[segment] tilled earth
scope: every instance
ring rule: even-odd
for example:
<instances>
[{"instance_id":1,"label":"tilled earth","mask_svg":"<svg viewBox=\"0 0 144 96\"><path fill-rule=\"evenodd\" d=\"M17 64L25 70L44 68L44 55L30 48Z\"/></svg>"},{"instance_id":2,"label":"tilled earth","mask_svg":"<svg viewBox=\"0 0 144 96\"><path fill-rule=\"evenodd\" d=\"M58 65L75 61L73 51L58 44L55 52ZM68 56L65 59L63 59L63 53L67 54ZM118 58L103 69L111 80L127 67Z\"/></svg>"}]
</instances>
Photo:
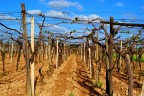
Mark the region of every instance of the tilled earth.
<instances>
[{"instance_id":1,"label":"tilled earth","mask_svg":"<svg viewBox=\"0 0 144 96\"><path fill-rule=\"evenodd\" d=\"M51 77L47 75L47 63L46 61L42 63L43 62L37 62L39 63L35 64L35 80L37 76L38 78L35 92L36 96L106 96L105 91L105 70L103 67L101 70L100 77L100 81L104 82L101 88L98 88L94 87L94 84L95 80L92 80L90 74L89 70L87 65L81 62L80 57L73 55L72 55L65 61L64 61L62 65L57 69L55 69ZM10 63L10 60L6 61L6 75L3 75L1 70L0 81L0 96L25 96L26 92L25 88L26 82L26 74L24 62L23 58L22 57L19 66L19 70L17 71L15 71L16 61L13 61L13 63ZM127 91L128 85L126 80L121 78L121 75L118 75L115 71L113 76L114 92L114 96L127 96ZM44 78L42 82L40 79L40 77L38 71L41 66L43 66L42 69L42 73L44 76ZM134 96L138 96L140 93L140 88L135 88L134 91ZM0 68L2 71L2 65L1 63Z\"/></svg>"}]
</instances>

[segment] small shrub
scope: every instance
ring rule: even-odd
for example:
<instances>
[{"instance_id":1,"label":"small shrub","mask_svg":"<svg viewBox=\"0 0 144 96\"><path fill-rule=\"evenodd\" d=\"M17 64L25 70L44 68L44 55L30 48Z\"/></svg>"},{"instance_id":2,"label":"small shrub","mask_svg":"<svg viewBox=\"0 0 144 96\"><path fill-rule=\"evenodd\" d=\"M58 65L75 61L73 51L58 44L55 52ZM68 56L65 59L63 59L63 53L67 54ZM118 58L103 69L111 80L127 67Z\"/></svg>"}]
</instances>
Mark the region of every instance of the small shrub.
<instances>
[{"instance_id":1,"label":"small shrub","mask_svg":"<svg viewBox=\"0 0 144 96\"><path fill-rule=\"evenodd\" d=\"M98 88L101 88L103 84L103 82L101 81L97 81L99 82L95 82L94 86Z\"/></svg>"},{"instance_id":2,"label":"small shrub","mask_svg":"<svg viewBox=\"0 0 144 96\"><path fill-rule=\"evenodd\" d=\"M132 59L133 61L137 61L138 57L137 59L136 55L133 55ZM143 62L144 62L144 56L143 54L140 61Z\"/></svg>"},{"instance_id":3,"label":"small shrub","mask_svg":"<svg viewBox=\"0 0 144 96\"><path fill-rule=\"evenodd\" d=\"M132 58L133 61L137 61L137 58L135 54Z\"/></svg>"},{"instance_id":4,"label":"small shrub","mask_svg":"<svg viewBox=\"0 0 144 96\"><path fill-rule=\"evenodd\" d=\"M118 57L119 55L117 53L113 53L113 57Z\"/></svg>"},{"instance_id":5,"label":"small shrub","mask_svg":"<svg viewBox=\"0 0 144 96\"><path fill-rule=\"evenodd\" d=\"M141 61L142 62L144 62L144 56L142 56Z\"/></svg>"},{"instance_id":6,"label":"small shrub","mask_svg":"<svg viewBox=\"0 0 144 96\"><path fill-rule=\"evenodd\" d=\"M72 92L74 91L70 92L69 96L75 96L74 92Z\"/></svg>"}]
</instances>

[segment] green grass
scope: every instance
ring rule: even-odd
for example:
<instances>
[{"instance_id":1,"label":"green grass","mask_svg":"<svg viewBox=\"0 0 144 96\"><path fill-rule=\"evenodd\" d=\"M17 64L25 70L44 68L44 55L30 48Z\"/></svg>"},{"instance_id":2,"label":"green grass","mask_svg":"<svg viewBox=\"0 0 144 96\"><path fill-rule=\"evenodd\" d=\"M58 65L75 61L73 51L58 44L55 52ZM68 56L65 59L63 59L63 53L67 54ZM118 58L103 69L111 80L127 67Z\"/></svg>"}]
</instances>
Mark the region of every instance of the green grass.
<instances>
[{"instance_id":1,"label":"green grass","mask_svg":"<svg viewBox=\"0 0 144 96\"><path fill-rule=\"evenodd\" d=\"M141 60L141 62L144 62L144 55L143 53Z\"/></svg>"},{"instance_id":2,"label":"green grass","mask_svg":"<svg viewBox=\"0 0 144 96\"><path fill-rule=\"evenodd\" d=\"M74 92L72 92L74 91L70 92L69 96L75 96Z\"/></svg>"},{"instance_id":3,"label":"green grass","mask_svg":"<svg viewBox=\"0 0 144 96\"><path fill-rule=\"evenodd\" d=\"M136 54L134 54L132 59L133 61L137 61L137 59ZM116 57L114 58L118 57L118 54L117 53L113 53L113 57ZM144 62L144 55L143 53L141 60L139 61Z\"/></svg>"},{"instance_id":4,"label":"green grass","mask_svg":"<svg viewBox=\"0 0 144 96\"><path fill-rule=\"evenodd\" d=\"M113 57L118 57L119 55L120 54L114 53L113 52Z\"/></svg>"},{"instance_id":5,"label":"green grass","mask_svg":"<svg viewBox=\"0 0 144 96\"><path fill-rule=\"evenodd\" d=\"M134 54L132 60L135 61L137 60L136 54L135 56Z\"/></svg>"},{"instance_id":6,"label":"green grass","mask_svg":"<svg viewBox=\"0 0 144 96\"><path fill-rule=\"evenodd\" d=\"M103 84L103 82L101 81L97 81L99 82L95 82L94 85L93 83L94 87L101 88Z\"/></svg>"},{"instance_id":7,"label":"green grass","mask_svg":"<svg viewBox=\"0 0 144 96\"><path fill-rule=\"evenodd\" d=\"M137 60L136 54L132 56L134 57L132 59L133 61L137 61ZM144 62L144 55L143 53L141 60L139 61Z\"/></svg>"}]
</instances>

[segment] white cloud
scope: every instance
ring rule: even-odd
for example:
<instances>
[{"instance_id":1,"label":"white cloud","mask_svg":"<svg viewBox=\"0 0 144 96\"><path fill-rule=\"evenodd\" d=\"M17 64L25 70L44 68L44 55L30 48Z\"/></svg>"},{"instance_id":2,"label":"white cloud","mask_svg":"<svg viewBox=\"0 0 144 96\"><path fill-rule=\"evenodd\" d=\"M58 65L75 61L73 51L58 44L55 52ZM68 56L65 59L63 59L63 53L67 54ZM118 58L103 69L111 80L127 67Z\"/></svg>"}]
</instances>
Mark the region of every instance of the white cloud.
<instances>
[{"instance_id":1,"label":"white cloud","mask_svg":"<svg viewBox=\"0 0 144 96\"><path fill-rule=\"evenodd\" d=\"M124 4L121 2L117 2L115 5L119 7L124 7Z\"/></svg>"},{"instance_id":2,"label":"white cloud","mask_svg":"<svg viewBox=\"0 0 144 96\"><path fill-rule=\"evenodd\" d=\"M54 25L53 28L58 30L59 31L64 31L64 32L68 30L64 27L56 25Z\"/></svg>"},{"instance_id":3,"label":"white cloud","mask_svg":"<svg viewBox=\"0 0 144 96\"><path fill-rule=\"evenodd\" d=\"M10 19L15 19L17 18L7 15L0 14L0 19L5 19L12 20Z\"/></svg>"},{"instance_id":4,"label":"white cloud","mask_svg":"<svg viewBox=\"0 0 144 96\"><path fill-rule=\"evenodd\" d=\"M100 18L101 20L101 17L95 14L92 14L87 16L85 15L77 15L72 18L75 19L76 17L80 20L87 20L91 21L93 19ZM98 22L100 21L98 20L97 20ZM94 22L96 22L95 20Z\"/></svg>"},{"instance_id":5,"label":"white cloud","mask_svg":"<svg viewBox=\"0 0 144 96\"><path fill-rule=\"evenodd\" d=\"M47 4L51 7L56 9L60 9L68 7L75 7L79 10L82 10L84 8L77 2L73 2L65 0L51 0L53 1L49 1Z\"/></svg>"},{"instance_id":6,"label":"white cloud","mask_svg":"<svg viewBox=\"0 0 144 96\"><path fill-rule=\"evenodd\" d=\"M54 8L58 8L56 7L60 8L72 6L78 5L75 3L73 3L69 1L63 0L53 0L49 2L48 1L48 5Z\"/></svg>"},{"instance_id":7,"label":"white cloud","mask_svg":"<svg viewBox=\"0 0 144 96\"><path fill-rule=\"evenodd\" d=\"M60 11L56 11L52 10L47 12L46 11L45 16L53 17L62 18L66 18L64 19L68 18L68 16L62 12Z\"/></svg>"},{"instance_id":8,"label":"white cloud","mask_svg":"<svg viewBox=\"0 0 144 96\"><path fill-rule=\"evenodd\" d=\"M88 16L89 19L94 19L99 18L101 17L95 14L93 14Z\"/></svg>"},{"instance_id":9,"label":"white cloud","mask_svg":"<svg viewBox=\"0 0 144 96\"><path fill-rule=\"evenodd\" d=\"M84 15L77 15L73 17L73 19L78 18L80 20L88 20L88 17Z\"/></svg>"},{"instance_id":10,"label":"white cloud","mask_svg":"<svg viewBox=\"0 0 144 96\"><path fill-rule=\"evenodd\" d=\"M27 12L30 14L40 14L43 13L39 10L28 10Z\"/></svg>"},{"instance_id":11,"label":"white cloud","mask_svg":"<svg viewBox=\"0 0 144 96\"><path fill-rule=\"evenodd\" d=\"M68 29L64 28L66 27L56 25L50 24L45 24L46 27L47 25L48 30L54 32L63 32L63 33L68 31Z\"/></svg>"}]
</instances>

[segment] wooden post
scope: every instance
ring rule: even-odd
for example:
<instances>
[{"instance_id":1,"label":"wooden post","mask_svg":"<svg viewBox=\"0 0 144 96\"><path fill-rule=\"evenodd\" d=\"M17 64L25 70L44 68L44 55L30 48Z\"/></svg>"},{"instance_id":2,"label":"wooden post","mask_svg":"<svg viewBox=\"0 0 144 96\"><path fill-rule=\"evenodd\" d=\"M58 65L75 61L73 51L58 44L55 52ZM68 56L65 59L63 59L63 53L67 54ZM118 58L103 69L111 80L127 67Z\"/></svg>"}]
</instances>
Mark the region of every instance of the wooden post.
<instances>
[{"instance_id":1,"label":"wooden post","mask_svg":"<svg viewBox=\"0 0 144 96\"><path fill-rule=\"evenodd\" d=\"M49 52L48 54L49 56L49 63L51 66L51 52L52 54L51 50L51 46L52 48L51 44L52 46L51 39L52 34L50 34L49 39L49 50L48 48Z\"/></svg>"},{"instance_id":2,"label":"wooden post","mask_svg":"<svg viewBox=\"0 0 144 96\"><path fill-rule=\"evenodd\" d=\"M51 38L49 41L50 41L48 47L48 53L49 61L49 65L51 65L51 52L52 54L51 49L51 40L50 42Z\"/></svg>"},{"instance_id":3,"label":"wooden post","mask_svg":"<svg viewBox=\"0 0 144 96\"><path fill-rule=\"evenodd\" d=\"M127 54L125 54L125 58L127 69L128 74L127 72L128 76L128 96L133 96L133 84L134 86L133 79L133 72L132 67L133 67L130 62L130 56Z\"/></svg>"},{"instance_id":4,"label":"wooden post","mask_svg":"<svg viewBox=\"0 0 144 96\"><path fill-rule=\"evenodd\" d=\"M21 6L22 12L22 19L24 34L23 32L24 42L24 51L26 63L26 94L27 96L31 96L31 84L30 71L29 55L28 41L27 34L26 20L26 13L25 6L22 2Z\"/></svg>"},{"instance_id":5,"label":"wooden post","mask_svg":"<svg viewBox=\"0 0 144 96\"><path fill-rule=\"evenodd\" d=\"M34 17L32 17L31 20L31 47L33 53L34 51ZM31 86L32 88L31 87L32 95L33 96L34 96L34 60L32 60L31 65Z\"/></svg>"},{"instance_id":6,"label":"wooden post","mask_svg":"<svg viewBox=\"0 0 144 96\"><path fill-rule=\"evenodd\" d=\"M142 86L141 95L139 96L144 96L144 80Z\"/></svg>"},{"instance_id":7,"label":"wooden post","mask_svg":"<svg viewBox=\"0 0 144 96\"><path fill-rule=\"evenodd\" d=\"M71 47L70 50L70 57L72 53Z\"/></svg>"},{"instance_id":8,"label":"wooden post","mask_svg":"<svg viewBox=\"0 0 144 96\"><path fill-rule=\"evenodd\" d=\"M51 66L50 68L51 64L51 52L52 54L51 49L51 38L52 34L50 32L48 40L48 71L50 76L51 74Z\"/></svg>"},{"instance_id":9,"label":"wooden post","mask_svg":"<svg viewBox=\"0 0 144 96\"><path fill-rule=\"evenodd\" d=\"M64 43L64 60L67 60L66 48L66 43Z\"/></svg>"},{"instance_id":10,"label":"wooden post","mask_svg":"<svg viewBox=\"0 0 144 96\"><path fill-rule=\"evenodd\" d=\"M80 50L81 54L81 62L83 58L82 49L82 44L81 44L80 48L81 52Z\"/></svg>"},{"instance_id":11,"label":"wooden post","mask_svg":"<svg viewBox=\"0 0 144 96\"><path fill-rule=\"evenodd\" d=\"M43 38L42 40L43 36L41 39L41 43L40 52L40 61L43 61L43 51L44 53L43 44ZM42 32L42 31L41 30L41 32Z\"/></svg>"},{"instance_id":12,"label":"wooden post","mask_svg":"<svg viewBox=\"0 0 144 96\"><path fill-rule=\"evenodd\" d=\"M108 53L108 37L106 37L106 42L105 40L106 48L106 89L107 95L109 90L108 88L109 86L109 70L108 72L109 68L109 64Z\"/></svg>"},{"instance_id":13,"label":"wooden post","mask_svg":"<svg viewBox=\"0 0 144 96\"><path fill-rule=\"evenodd\" d=\"M5 76L5 43L3 43L1 51L2 58L3 66L3 73Z\"/></svg>"},{"instance_id":14,"label":"wooden post","mask_svg":"<svg viewBox=\"0 0 144 96\"><path fill-rule=\"evenodd\" d=\"M10 54L11 56L11 51L10 42L8 41L9 42L8 45L9 49L8 47L9 59L11 58Z\"/></svg>"},{"instance_id":15,"label":"wooden post","mask_svg":"<svg viewBox=\"0 0 144 96\"><path fill-rule=\"evenodd\" d=\"M86 63L85 52L85 46L86 46L84 42L84 51L83 49L84 53L84 58L83 56L84 60L84 63Z\"/></svg>"},{"instance_id":16,"label":"wooden post","mask_svg":"<svg viewBox=\"0 0 144 96\"><path fill-rule=\"evenodd\" d=\"M89 54L89 68L91 76L92 78L92 67L91 56L91 52L90 43L90 39L88 43L89 43L89 50L88 48Z\"/></svg>"},{"instance_id":17,"label":"wooden post","mask_svg":"<svg viewBox=\"0 0 144 96\"><path fill-rule=\"evenodd\" d=\"M122 59L120 55L120 58L119 67L119 71L120 71L122 63ZM122 39L120 42L120 50L122 53Z\"/></svg>"},{"instance_id":18,"label":"wooden post","mask_svg":"<svg viewBox=\"0 0 144 96\"><path fill-rule=\"evenodd\" d=\"M90 72L92 72L91 68L92 70L91 65L91 50L89 46L89 66Z\"/></svg>"},{"instance_id":19,"label":"wooden post","mask_svg":"<svg viewBox=\"0 0 144 96\"><path fill-rule=\"evenodd\" d=\"M64 60L66 60L66 52L65 49L66 51L65 44L64 42Z\"/></svg>"},{"instance_id":20,"label":"wooden post","mask_svg":"<svg viewBox=\"0 0 144 96\"><path fill-rule=\"evenodd\" d=\"M99 47L97 43L96 45L96 54L95 52L96 60L96 82L100 81L99 80L99 70L98 57L99 56L98 53L98 47ZM98 41L98 33L96 33L96 38Z\"/></svg>"},{"instance_id":21,"label":"wooden post","mask_svg":"<svg viewBox=\"0 0 144 96\"><path fill-rule=\"evenodd\" d=\"M112 42L113 44L113 39L114 33L113 24L114 20L113 17L110 17L110 36L108 40L108 55L109 59L108 57L109 65L108 67L110 68L107 70L108 74L107 73L108 77L105 79L107 79L106 82L106 92L109 96L113 96L113 88L112 75L112 69L113 65L112 61L113 47Z\"/></svg>"},{"instance_id":22,"label":"wooden post","mask_svg":"<svg viewBox=\"0 0 144 96\"><path fill-rule=\"evenodd\" d=\"M48 58L48 47L46 43L46 48L45 57L46 61Z\"/></svg>"},{"instance_id":23,"label":"wooden post","mask_svg":"<svg viewBox=\"0 0 144 96\"><path fill-rule=\"evenodd\" d=\"M11 64L13 62L13 58L14 48L14 43L12 39L11 50Z\"/></svg>"},{"instance_id":24,"label":"wooden post","mask_svg":"<svg viewBox=\"0 0 144 96\"><path fill-rule=\"evenodd\" d=\"M57 49L56 62L56 69L58 69L58 64L59 66L58 62L59 64L59 47L58 43L59 41L57 37Z\"/></svg>"}]
</instances>

